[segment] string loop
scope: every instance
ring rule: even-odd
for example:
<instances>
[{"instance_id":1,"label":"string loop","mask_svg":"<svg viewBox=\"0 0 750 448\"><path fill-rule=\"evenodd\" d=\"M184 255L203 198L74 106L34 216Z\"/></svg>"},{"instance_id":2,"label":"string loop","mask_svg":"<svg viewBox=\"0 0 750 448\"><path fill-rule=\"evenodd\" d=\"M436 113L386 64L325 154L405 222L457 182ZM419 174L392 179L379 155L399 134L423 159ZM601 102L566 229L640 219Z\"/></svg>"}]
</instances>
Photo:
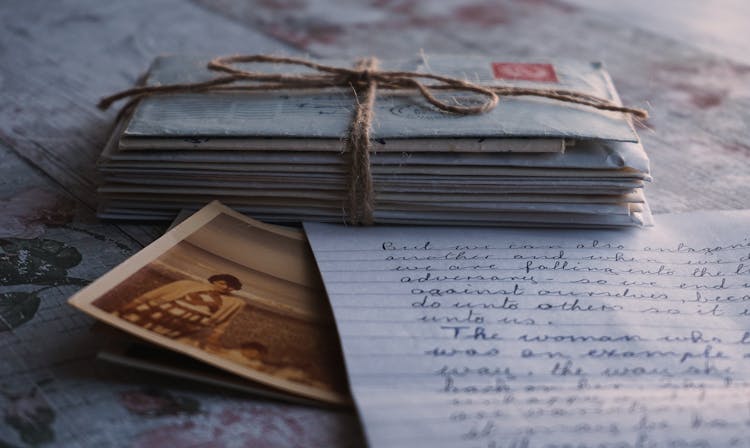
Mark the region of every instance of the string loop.
<instances>
[{"instance_id":1,"label":"string loop","mask_svg":"<svg viewBox=\"0 0 750 448\"><path fill-rule=\"evenodd\" d=\"M259 91L348 87L354 90L357 102L345 142L349 160L348 202L347 211L349 223L356 225L370 225L374 223L375 199L369 156L371 149L370 133L372 128L373 108L377 89L394 90L417 90L426 101L443 112L461 115L474 115L488 112L497 106L500 96L535 96L592 107L601 110L620 112L644 119L649 115L644 109L625 107L604 99L579 92L561 89L516 87L512 86L484 86L461 79L426 73L406 71L378 71L378 60L373 57L361 59L351 68L326 65L299 58L264 55L237 55L216 58L209 62L207 68L221 74L209 81L146 86L131 88L101 99L97 106L101 109L106 109L119 100L128 98L128 103L120 110L120 117L132 109L140 99L151 95L185 93L201 93L215 91ZM313 70L306 73L272 73L243 70L236 65L245 63L265 63L305 67ZM444 90L459 91L476 95L480 101L450 102L438 98L434 92Z\"/></svg>"}]
</instances>

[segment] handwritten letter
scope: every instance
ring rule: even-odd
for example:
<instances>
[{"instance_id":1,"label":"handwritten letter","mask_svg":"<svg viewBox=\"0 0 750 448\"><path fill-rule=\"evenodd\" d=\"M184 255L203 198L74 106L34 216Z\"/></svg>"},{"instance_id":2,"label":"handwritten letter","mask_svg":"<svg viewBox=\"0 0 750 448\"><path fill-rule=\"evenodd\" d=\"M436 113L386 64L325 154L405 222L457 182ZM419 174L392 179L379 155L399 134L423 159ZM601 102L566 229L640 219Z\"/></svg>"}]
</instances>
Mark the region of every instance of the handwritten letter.
<instances>
[{"instance_id":1,"label":"handwritten letter","mask_svg":"<svg viewBox=\"0 0 750 448\"><path fill-rule=\"evenodd\" d=\"M750 211L662 216L655 229L634 231L584 231L390 227L348 228L319 224L305 225L330 298L342 341L350 383L372 447L459 446L483 448L584 447L750 447Z\"/></svg>"}]
</instances>

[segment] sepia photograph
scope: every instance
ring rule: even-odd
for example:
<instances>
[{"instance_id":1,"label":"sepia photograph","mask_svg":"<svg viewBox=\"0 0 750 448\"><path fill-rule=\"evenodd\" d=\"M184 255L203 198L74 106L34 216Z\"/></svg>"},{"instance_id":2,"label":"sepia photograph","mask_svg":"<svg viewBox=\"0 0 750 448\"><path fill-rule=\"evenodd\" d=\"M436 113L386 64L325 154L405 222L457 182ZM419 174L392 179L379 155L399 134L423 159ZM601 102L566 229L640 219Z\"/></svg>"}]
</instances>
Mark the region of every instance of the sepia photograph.
<instances>
[{"instance_id":1,"label":"sepia photograph","mask_svg":"<svg viewBox=\"0 0 750 448\"><path fill-rule=\"evenodd\" d=\"M333 403L348 403L347 386L336 332L314 261L303 233L296 229L273 226L252 221L214 202L179 225L153 244L72 298L71 303L109 324L164 347L193 357L251 380L297 395Z\"/></svg>"}]
</instances>

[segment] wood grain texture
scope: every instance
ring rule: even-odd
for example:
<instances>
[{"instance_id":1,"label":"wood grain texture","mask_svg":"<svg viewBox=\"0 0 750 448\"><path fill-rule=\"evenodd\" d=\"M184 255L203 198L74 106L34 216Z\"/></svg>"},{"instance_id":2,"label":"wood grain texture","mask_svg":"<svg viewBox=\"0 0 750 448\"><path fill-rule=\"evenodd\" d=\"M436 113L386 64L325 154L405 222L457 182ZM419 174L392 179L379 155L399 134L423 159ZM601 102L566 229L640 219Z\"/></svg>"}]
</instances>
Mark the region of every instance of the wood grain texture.
<instances>
[{"instance_id":1,"label":"wood grain texture","mask_svg":"<svg viewBox=\"0 0 750 448\"><path fill-rule=\"evenodd\" d=\"M99 97L131 85L157 54L174 52L205 54L292 51L285 45L184 1L134 2L63 1L52 5L40 1L0 3L0 152L0 346L4 356L0 368L0 446L183 446L191 444L218 446L361 446L362 438L354 415L279 404L110 366L94 360L105 339L90 332L92 321L68 306L65 300L77 289L107 271L159 235L164 227L99 223L93 216L97 178L94 165L111 126L115 112L102 113L94 107Z\"/></svg>"},{"instance_id":2,"label":"wood grain texture","mask_svg":"<svg viewBox=\"0 0 750 448\"><path fill-rule=\"evenodd\" d=\"M647 190L655 212L750 207L750 68L744 40L732 30L750 22L750 11L736 0L712 12L713 22L694 20L689 9L672 15L672 0L653 11L653 2L637 1L624 6L590 0L460 1L375 0L366 2L339 0L178 0L107 2L92 0L0 2L0 310L7 326L0 325L0 347L5 355L0 367L0 445L113 446L158 446L194 444L217 446L362 446L355 415L274 404L98 364L92 357L102 341L88 332L92 322L66 306L64 299L83 284L108 270L160 234L162 227L100 223L93 216L97 178L94 165L116 113L95 110L98 98L130 86L156 55L167 53L205 54L260 53L354 57L371 55L389 58L417 53L482 53L503 59L544 60L551 58L604 59L626 103L649 108L652 117L639 130L653 162L654 183Z\"/></svg>"},{"instance_id":3,"label":"wood grain texture","mask_svg":"<svg viewBox=\"0 0 750 448\"><path fill-rule=\"evenodd\" d=\"M181 1L141 1L122 3L87 1L63 1L50 8L46 2L34 0L26 2L4 2L0 7L3 35L0 57L4 60L0 94L0 137L13 151L46 173L79 200L93 209L96 205L95 191L97 180L94 165L112 125L116 111L100 112L95 106L100 97L131 86L156 55L168 53L203 54L209 55L252 51L259 52L290 51L287 47L228 20L208 14L203 10Z\"/></svg>"}]
</instances>

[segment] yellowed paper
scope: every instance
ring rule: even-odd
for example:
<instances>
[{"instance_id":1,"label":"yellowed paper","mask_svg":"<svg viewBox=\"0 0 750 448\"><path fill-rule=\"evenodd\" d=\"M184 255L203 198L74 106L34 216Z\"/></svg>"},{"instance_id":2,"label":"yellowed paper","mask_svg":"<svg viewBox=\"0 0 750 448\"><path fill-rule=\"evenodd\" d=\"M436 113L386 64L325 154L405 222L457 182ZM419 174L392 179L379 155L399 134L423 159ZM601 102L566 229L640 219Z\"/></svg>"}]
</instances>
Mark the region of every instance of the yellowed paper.
<instances>
[{"instance_id":1,"label":"yellowed paper","mask_svg":"<svg viewBox=\"0 0 750 448\"><path fill-rule=\"evenodd\" d=\"M334 329L311 254L302 231L267 225L251 220L216 203L212 203L70 299L71 304L100 320L150 342L187 355L246 378L297 395L333 403L347 403L346 387Z\"/></svg>"}]
</instances>

